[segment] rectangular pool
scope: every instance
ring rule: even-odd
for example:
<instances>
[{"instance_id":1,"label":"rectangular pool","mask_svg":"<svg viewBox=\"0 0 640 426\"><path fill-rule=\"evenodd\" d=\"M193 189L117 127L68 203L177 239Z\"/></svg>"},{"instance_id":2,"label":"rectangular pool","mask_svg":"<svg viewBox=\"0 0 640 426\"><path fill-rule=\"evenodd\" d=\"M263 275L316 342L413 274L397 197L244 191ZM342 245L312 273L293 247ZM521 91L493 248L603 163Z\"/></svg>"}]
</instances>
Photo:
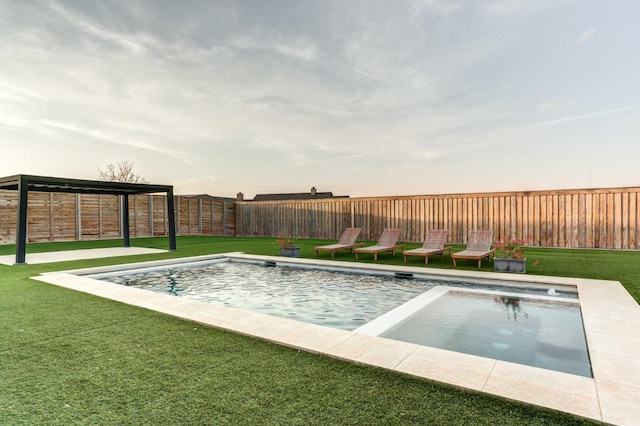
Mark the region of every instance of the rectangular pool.
<instances>
[{"instance_id":1,"label":"rectangular pool","mask_svg":"<svg viewBox=\"0 0 640 426\"><path fill-rule=\"evenodd\" d=\"M403 274L292 265L280 266L267 262L232 261L226 259L90 275L90 277L114 283L240 309L398 340L591 377L591 372L579 305L575 292L554 291L555 297L547 296L548 288L532 286L512 287L496 282L426 278ZM381 321L385 324L379 331L371 331ZM412 311L407 314L406 305L413 305ZM428 302L420 302L426 295Z\"/></svg>"}]
</instances>

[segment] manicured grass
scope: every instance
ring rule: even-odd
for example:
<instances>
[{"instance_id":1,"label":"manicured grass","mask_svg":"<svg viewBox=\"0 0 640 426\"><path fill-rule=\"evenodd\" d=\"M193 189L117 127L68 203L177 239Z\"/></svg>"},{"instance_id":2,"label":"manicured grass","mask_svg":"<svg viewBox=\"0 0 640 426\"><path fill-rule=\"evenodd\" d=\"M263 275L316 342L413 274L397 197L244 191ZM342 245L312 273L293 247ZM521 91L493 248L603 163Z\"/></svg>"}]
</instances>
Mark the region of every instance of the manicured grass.
<instances>
[{"instance_id":1,"label":"manicured grass","mask_svg":"<svg viewBox=\"0 0 640 426\"><path fill-rule=\"evenodd\" d=\"M153 312L34 281L27 278L42 272L136 261L234 251L262 254L277 254L272 239L247 238L179 237L177 252L121 258L111 258L40 265L0 266L0 318L2 329L0 344L0 424L77 424L362 424L467 424L480 425L591 424L570 416L432 382L404 376L379 369L356 365L275 345L256 339L206 327ZM526 257L540 260L540 265L527 264L530 273L620 280L637 299L640 293L639 252L529 249ZM29 244L28 252L119 246L119 241ZM134 239L132 245L161 248L168 247L167 238ZM302 257L314 257L313 247L325 241L300 240ZM448 255L443 261L437 256L430 259L430 268L453 268ZM380 254L379 263L402 264L402 257ZM354 261L353 255L346 252L337 255L335 260ZM14 246L0 246L0 254L13 254ZM475 270L475 262L469 260L457 268ZM408 263L413 266L424 265L417 257ZM483 270L490 270L490 263L483 263Z\"/></svg>"}]
</instances>

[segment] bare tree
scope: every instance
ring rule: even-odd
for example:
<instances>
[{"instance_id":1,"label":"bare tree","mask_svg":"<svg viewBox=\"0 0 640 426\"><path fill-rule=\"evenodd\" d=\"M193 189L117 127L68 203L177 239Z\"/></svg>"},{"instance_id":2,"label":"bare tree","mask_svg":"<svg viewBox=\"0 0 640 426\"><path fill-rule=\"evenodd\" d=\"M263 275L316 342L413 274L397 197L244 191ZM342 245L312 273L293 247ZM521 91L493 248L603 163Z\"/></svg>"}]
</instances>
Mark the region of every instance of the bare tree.
<instances>
[{"instance_id":1,"label":"bare tree","mask_svg":"<svg viewBox=\"0 0 640 426\"><path fill-rule=\"evenodd\" d=\"M134 164L126 160L123 160L115 164L111 163L107 165L105 170L98 169L99 174L98 177L100 180L116 182L137 183L147 184L150 182L142 177L134 171Z\"/></svg>"}]
</instances>

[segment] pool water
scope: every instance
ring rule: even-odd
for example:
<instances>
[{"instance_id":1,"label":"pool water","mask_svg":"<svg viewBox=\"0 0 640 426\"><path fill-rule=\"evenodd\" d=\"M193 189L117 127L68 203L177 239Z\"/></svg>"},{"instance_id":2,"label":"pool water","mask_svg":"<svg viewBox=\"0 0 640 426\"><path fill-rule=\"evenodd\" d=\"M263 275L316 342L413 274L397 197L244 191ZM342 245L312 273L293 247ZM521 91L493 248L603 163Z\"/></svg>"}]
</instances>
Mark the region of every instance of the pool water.
<instances>
[{"instance_id":1,"label":"pool water","mask_svg":"<svg viewBox=\"0 0 640 426\"><path fill-rule=\"evenodd\" d=\"M493 295L468 292L448 291L413 315L384 332L380 336L422 345L565 372L588 377L592 376L579 304L502 295Z\"/></svg>"},{"instance_id":2,"label":"pool water","mask_svg":"<svg viewBox=\"0 0 640 426\"><path fill-rule=\"evenodd\" d=\"M346 330L352 330L428 290L438 284L420 280L397 279L392 276L381 276L339 272L328 270L308 269L285 267L266 267L262 264L239 262L220 261L191 267L179 266L137 273L97 275L93 277L118 284L165 293L254 312L283 317Z\"/></svg>"}]
</instances>

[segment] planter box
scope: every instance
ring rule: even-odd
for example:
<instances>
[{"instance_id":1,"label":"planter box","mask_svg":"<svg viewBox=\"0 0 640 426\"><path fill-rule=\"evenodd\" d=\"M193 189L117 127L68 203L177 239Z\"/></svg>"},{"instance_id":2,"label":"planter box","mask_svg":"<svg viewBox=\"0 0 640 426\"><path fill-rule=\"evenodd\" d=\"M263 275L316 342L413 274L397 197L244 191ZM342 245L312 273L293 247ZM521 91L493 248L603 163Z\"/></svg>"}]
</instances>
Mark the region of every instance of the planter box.
<instances>
[{"instance_id":1,"label":"planter box","mask_svg":"<svg viewBox=\"0 0 640 426\"><path fill-rule=\"evenodd\" d=\"M494 258L494 272L505 272L526 273L526 259L520 259L498 258Z\"/></svg>"},{"instance_id":2,"label":"planter box","mask_svg":"<svg viewBox=\"0 0 640 426\"><path fill-rule=\"evenodd\" d=\"M291 246L289 247L285 247L280 249L280 256L293 257L300 257L300 248L295 246Z\"/></svg>"}]
</instances>

